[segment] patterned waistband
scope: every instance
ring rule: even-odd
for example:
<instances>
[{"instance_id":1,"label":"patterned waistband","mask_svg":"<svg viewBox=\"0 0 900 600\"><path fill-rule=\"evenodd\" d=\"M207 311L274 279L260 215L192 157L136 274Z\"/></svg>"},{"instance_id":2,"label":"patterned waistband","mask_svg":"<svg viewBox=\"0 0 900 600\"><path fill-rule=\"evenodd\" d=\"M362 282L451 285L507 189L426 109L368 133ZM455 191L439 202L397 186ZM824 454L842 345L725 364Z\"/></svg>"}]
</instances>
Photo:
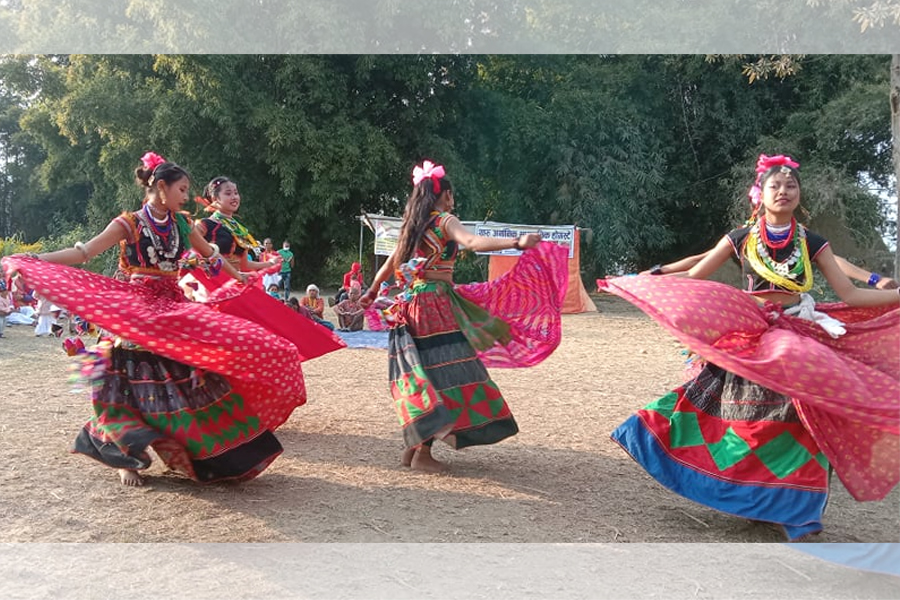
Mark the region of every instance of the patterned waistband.
<instances>
[{"instance_id":1,"label":"patterned waistband","mask_svg":"<svg viewBox=\"0 0 900 600\"><path fill-rule=\"evenodd\" d=\"M126 271L130 279L160 279L165 280L178 277L178 272L176 271L145 270L138 268L133 268Z\"/></svg>"}]
</instances>

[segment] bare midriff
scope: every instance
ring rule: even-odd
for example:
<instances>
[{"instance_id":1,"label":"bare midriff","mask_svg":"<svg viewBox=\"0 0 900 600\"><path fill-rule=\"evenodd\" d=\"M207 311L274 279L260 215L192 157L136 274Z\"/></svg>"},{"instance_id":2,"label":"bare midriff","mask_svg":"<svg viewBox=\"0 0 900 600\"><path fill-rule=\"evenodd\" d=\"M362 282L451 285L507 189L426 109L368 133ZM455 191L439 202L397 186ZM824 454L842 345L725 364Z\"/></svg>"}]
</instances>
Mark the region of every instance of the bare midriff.
<instances>
[{"instance_id":1,"label":"bare midriff","mask_svg":"<svg viewBox=\"0 0 900 600\"><path fill-rule=\"evenodd\" d=\"M781 292L771 291L773 292L752 293L752 297L761 303L765 303L767 301L780 305L786 308L797 304L800 300L799 295L787 292Z\"/></svg>"}]
</instances>

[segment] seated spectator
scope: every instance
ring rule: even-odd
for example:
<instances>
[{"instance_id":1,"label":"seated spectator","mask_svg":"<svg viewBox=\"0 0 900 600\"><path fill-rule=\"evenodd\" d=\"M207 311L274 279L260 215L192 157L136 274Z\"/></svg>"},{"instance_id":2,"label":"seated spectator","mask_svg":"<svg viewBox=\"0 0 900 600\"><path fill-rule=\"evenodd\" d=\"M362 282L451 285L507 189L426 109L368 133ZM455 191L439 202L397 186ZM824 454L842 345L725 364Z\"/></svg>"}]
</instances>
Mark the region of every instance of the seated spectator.
<instances>
[{"instance_id":1,"label":"seated spectator","mask_svg":"<svg viewBox=\"0 0 900 600\"><path fill-rule=\"evenodd\" d=\"M344 274L342 286L338 291L333 302L337 305L347 299L351 285L355 283L361 288L364 286L363 277L361 270L361 265L357 262L353 262L350 271Z\"/></svg>"},{"instance_id":2,"label":"seated spectator","mask_svg":"<svg viewBox=\"0 0 900 600\"><path fill-rule=\"evenodd\" d=\"M361 291L360 285L354 280L350 286L348 297L339 303L334 307L334 311L338 315L339 327L340 331L359 331L363 329L364 323L365 309L360 305Z\"/></svg>"},{"instance_id":3,"label":"seated spectator","mask_svg":"<svg viewBox=\"0 0 900 600\"><path fill-rule=\"evenodd\" d=\"M36 302L34 291L28 288L22 278L18 276L13 276L11 292L13 306L20 309L27 306L28 307L35 308Z\"/></svg>"},{"instance_id":4,"label":"seated spectator","mask_svg":"<svg viewBox=\"0 0 900 600\"><path fill-rule=\"evenodd\" d=\"M307 308L300 305L299 300L295 297L291 297L286 301L286 305L290 308L306 317L314 320L314 316L311 311Z\"/></svg>"},{"instance_id":5,"label":"seated spectator","mask_svg":"<svg viewBox=\"0 0 900 600\"><path fill-rule=\"evenodd\" d=\"M334 324L324 318L324 299L319 296L319 289L315 284L310 284L307 288L307 295L302 297L299 302L300 312L307 311L313 320L330 330L334 330Z\"/></svg>"},{"instance_id":6,"label":"seated spectator","mask_svg":"<svg viewBox=\"0 0 900 600\"><path fill-rule=\"evenodd\" d=\"M267 288L267 293L272 297L277 300L281 301L282 300L280 291L278 283L270 283Z\"/></svg>"},{"instance_id":7,"label":"seated spectator","mask_svg":"<svg viewBox=\"0 0 900 600\"><path fill-rule=\"evenodd\" d=\"M44 297L36 295L37 299L37 305L36 309L38 317L38 321L35 331L35 336L41 337L50 336L52 332L52 324L56 321L53 314L54 310L60 310L52 304L50 300Z\"/></svg>"},{"instance_id":8,"label":"seated spectator","mask_svg":"<svg viewBox=\"0 0 900 600\"><path fill-rule=\"evenodd\" d=\"M307 285L306 295L300 299L301 306L305 306L319 319L324 319L324 300L319 295L319 288L314 284Z\"/></svg>"},{"instance_id":9,"label":"seated spectator","mask_svg":"<svg viewBox=\"0 0 900 600\"><path fill-rule=\"evenodd\" d=\"M77 315L74 315L73 318L75 334L80 335L96 334L96 328L90 323L83 318Z\"/></svg>"}]
</instances>

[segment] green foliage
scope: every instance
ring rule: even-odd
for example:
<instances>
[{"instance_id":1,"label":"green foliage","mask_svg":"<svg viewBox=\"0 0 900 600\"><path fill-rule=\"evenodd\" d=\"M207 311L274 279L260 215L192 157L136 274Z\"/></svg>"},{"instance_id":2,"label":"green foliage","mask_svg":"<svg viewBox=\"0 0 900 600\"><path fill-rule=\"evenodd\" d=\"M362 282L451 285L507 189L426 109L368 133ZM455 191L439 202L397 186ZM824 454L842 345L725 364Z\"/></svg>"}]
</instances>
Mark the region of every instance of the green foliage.
<instances>
[{"instance_id":1,"label":"green foliage","mask_svg":"<svg viewBox=\"0 0 900 600\"><path fill-rule=\"evenodd\" d=\"M189 169L197 191L213 176L227 175L237 181L242 197L240 216L256 236L290 241L297 258L297 281L337 282L357 255L360 212L401 215L412 165L427 157L445 165L454 183L461 218L531 224L576 224L594 233L582 246L582 267L587 278L634 270L705 249L748 214L746 197L758 153L791 153L803 164L804 202L812 213L835 212L863 244L885 224L879 191L889 186L891 169L886 56L806 56L790 78L758 78L751 86L738 65L757 57L711 61L702 56L418 55L93 55L0 56L0 234L23 231L26 238L71 245L64 231L76 231L84 241L121 211L137 209L142 198L131 176L141 154L151 149ZM461 259L459 280L484 277L484 259ZM163 3L131 2L132 18L155 20ZM535 32L550 12L535 15ZM185 19L197 3L183 4ZM175 36L184 24L169 23Z\"/></svg>"},{"instance_id":2,"label":"green foliage","mask_svg":"<svg viewBox=\"0 0 900 600\"><path fill-rule=\"evenodd\" d=\"M314 282L322 288L333 290L337 290L342 286L344 274L350 270L350 267L353 262L359 262L358 248L349 248L336 250L328 254L323 267L317 279L306 283ZM364 254L361 264L363 273L366 274L373 272L373 267L369 264L372 257ZM371 281L372 277L370 276L363 279L367 284Z\"/></svg>"},{"instance_id":3,"label":"green foliage","mask_svg":"<svg viewBox=\"0 0 900 600\"><path fill-rule=\"evenodd\" d=\"M43 251L43 245L41 242L27 243L22 239L21 233L3 238L0 238L0 257L16 254L29 253L35 253Z\"/></svg>"},{"instance_id":4,"label":"green foliage","mask_svg":"<svg viewBox=\"0 0 900 600\"><path fill-rule=\"evenodd\" d=\"M463 250L459 255L454 270L454 281L458 283L468 283L488 280L488 267L490 256L486 255L479 255L473 252Z\"/></svg>"},{"instance_id":5,"label":"green foliage","mask_svg":"<svg viewBox=\"0 0 900 600\"><path fill-rule=\"evenodd\" d=\"M49 233L39 241L41 252L50 252L73 247L75 243L89 239L93 234L86 225L68 222L56 216L49 225ZM117 268L119 254L118 247L114 246L105 252L92 258L84 267L88 270L112 276Z\"/></svg>"}]
</instances>

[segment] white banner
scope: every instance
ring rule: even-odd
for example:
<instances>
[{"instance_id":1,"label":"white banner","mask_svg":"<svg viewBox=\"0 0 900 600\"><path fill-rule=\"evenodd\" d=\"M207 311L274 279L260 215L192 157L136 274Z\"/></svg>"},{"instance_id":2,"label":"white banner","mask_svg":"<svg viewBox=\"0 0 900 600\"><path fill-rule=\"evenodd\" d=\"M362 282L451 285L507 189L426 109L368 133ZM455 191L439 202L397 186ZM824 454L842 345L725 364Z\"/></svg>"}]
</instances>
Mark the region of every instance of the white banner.
<instances>
[{"instance_id":1,"label":"white banner","mask_svg":"<svg viewBox=\"0 0 900 600\"><path fill-rule=\"evenodd\" d=\"M564 246L568 249L570 259L574 257L575 226L545 226L527 225L487 222L463 221L462 224L473 233L480 236L495 238L513 239L527 233L540 233L543 240L555 243ZM367 214L360 218L375 234L374 254L382 256L389 256L395 248L399 237L402 222L401 218ZM521 254L521 251L513 249L477 253L488 255L504 255L513 256Z\"/></svg>"},{"instance_id":2,"label":"white banner","mask_svg":"<svg viewBox=\"0 0 900 600\"><path fill-rule=\"evenodd\" d=\"M366 214L361 218L366 225L374 232L375 236L374 254L381 256L389 256L394 250L397 244L399 238L402 221L400 218Z\"/></svg>"},{"instance_id":3,"label":"white banner","mask_svg":"<svg viewBox=\"0 0 900 600\"><path fill-rule=\"evenodd\" d=\"M465 222L464 224L478 236L494 238L515 239L527 233L540 233L543 240L561 245L568 249L570 259L574 257L575 226L542 226L509 224L492 222ZM509 255L518 255L522 252L514 249L487 252L482 252L478 254Z\"/></svg>"}]
</instances>

